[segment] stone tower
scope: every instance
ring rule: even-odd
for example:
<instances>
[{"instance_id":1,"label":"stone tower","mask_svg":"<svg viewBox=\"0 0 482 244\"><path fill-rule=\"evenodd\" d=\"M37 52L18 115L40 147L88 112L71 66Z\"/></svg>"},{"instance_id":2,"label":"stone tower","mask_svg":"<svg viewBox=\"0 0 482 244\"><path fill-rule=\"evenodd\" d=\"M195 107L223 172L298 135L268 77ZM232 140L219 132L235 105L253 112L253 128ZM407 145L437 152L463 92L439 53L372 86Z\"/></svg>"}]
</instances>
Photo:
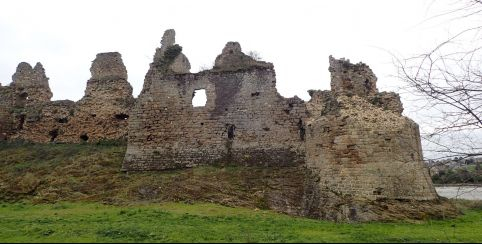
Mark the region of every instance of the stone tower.
<instances>
[{"instance_id":1,"label":"stone tower","mask_svg":"<svg viewBox=\"0 0 482 244\"><path fill-rule=\"evenodd\" d=\"M439 199L427 170L424 166L418 124L401 115L399 97L388 93L377 93L376 79L371 70L363 63L354 65L343 59L338 60L330 57L330 68L332 79L332 92L311 91L312 99L309 103L312 115L307 123L306 164L316 176L316 186L320 197L314 208L324 218L349 218L349 214L370 220L370 211L364 211L362 206L371 201L386 200L411 200L422 201ZM338 205L336 212L326 212L330 205ZM350 202L344 206L339 203Z\"/></svg>"},{"instance_id":2,"label":"stone tower","mask_svg":"<svg viewBox=\"0 0 482 244\"><path fill-rule=\"evenodd\" d=\"M77 103L71 125L76 128L69 129L65 132L65 136L69 138L77 138L78 141L96 141L110 139L118 139L127 137L127 130L126 132L130 109L134 103L134 99L132 95L132 87L127 80L127 71L122 59L121 54L117 52L98 53L90 68L91 76L87 83L84 97Z\"/></svg>"},{"instance_id":3,"label":"stone tower","mask_svg":"<svg viewBox=\"0 0 482 244\"><path fill-rule=\"evenodd\" d=\"M18 65L15 73L12 77L11 87L13 87L15 91L16 101L16 106L21 107L27 105L42 103L50 101L52 94L45 71L41 63L39 61L33 69L31 65L25 62L23 62Z\"/></svg>"}]
</instances>

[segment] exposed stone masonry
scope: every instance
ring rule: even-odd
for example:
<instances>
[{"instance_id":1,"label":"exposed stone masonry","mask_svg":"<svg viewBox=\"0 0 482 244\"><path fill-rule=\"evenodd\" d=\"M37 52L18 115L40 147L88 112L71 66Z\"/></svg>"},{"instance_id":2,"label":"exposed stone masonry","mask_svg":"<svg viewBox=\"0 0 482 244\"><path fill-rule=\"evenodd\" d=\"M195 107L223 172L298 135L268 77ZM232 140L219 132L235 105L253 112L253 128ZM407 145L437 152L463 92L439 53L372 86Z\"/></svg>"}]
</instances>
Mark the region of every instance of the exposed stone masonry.
<instances>
[{"instance_id":1,"label":"exposed stone masonry","mask_svg":"<svg viewBox=\"0 0 482 244\"><path fill-rule=\"evenodd\" d=\"M11 83L11 87L15 88L16 98L16 106L31 105L51 101L52 93L49 87L48 80L45 74L45 71L41 63L37 63L33 69L28 63L23 62L19 64L15 73L12 77L13 82Z\"/></svg>"},{"instance_id":2,"label":"exposed stone masonry","mask_svg":"<svg viewBox=\"0 0 482 244\"><path fill-rule=\"evenodd\" d=\"M281 168L294 173L291 177L275 176L280 188L264 196L268 207L291 214L336 220L367 220L386 219L380 216L388 212L410 216L418 211L413 205L425 210L440 203L423 162L418 124L402 115L403 107L398 94L390 92L379 92L376 86L377 78L365 63L351 64L349 60L329 58L331 77L331 91L310 90L311 101L305 102L297 97L284 98L277 92L274 66L270 63L256 60L243 53L239 42L228 42L216 59L213 69L191 74L189 61L182 51L182 47L175 43L175 30L166 30L146 75L142 92L136 100L132 96L132 88L127 81L127 72L119 53L100 53L93 62L85 96L79 101L50 101L51 94L43 67L38 63L33 69L26 63L20 64L10 86L0 87L0 139L19 139L40 142L92 142L104 140L129 138L122 171L136 171L181 169L205 165L225 166L230 165L270 169ZM192 100L196 91L204 89L208 98L204 107L193 107ZM293 181L294 174L303 178ZM390 209L384 203L398 206Z\"/></svg>"},{"instance_id":3,"label":"exposed stone masonry","mask_svg":"<svg viewBox=\"0 0 482 244\"><path fill-rule=\"evenodd\" d=\"M24 140L38 142L67 142L71 143L126 139L127 135L127 121L129 117L129 112L135 101L132 95L132 87L127 81L127 72L119 53L100 53L93 62L91 69L92 78L88 81L84 97L77 102L67 100L59 101L50 101L52 96L44 70L40 62L32 69L28 63L20 63L13 77L13 83L9 86L0 88L0 108L1 134L0 138L18 140Z\"/></svg>"},{"instance_id":4,"label":"exposed stone masonry","mask_svg":"<svg viewBox=\"0 0 482 244\"><path fill-rule=\"evenodd\" d=\"M257 61L242 52L240 44L236 42L228 42L223 49L221 54L217 56L213 69L213 70L218 71L234 71L253 68L254 67L267 68L272 69L274 68L272 64L261 61Z\"/></svg>"}]
</instances>

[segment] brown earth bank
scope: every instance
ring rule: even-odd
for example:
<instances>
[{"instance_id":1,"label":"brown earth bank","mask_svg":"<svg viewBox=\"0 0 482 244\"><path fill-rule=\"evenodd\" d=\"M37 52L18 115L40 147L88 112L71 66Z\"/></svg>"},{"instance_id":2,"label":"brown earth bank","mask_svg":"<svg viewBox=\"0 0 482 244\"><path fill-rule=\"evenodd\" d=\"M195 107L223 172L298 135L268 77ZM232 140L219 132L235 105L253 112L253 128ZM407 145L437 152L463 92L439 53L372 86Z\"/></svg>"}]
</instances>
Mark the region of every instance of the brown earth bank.
<instances>
[{"instance_id":1,"label":"brown earth bank","mask_svg":"<svg viewBox=\"0 0 482 244\"><path fill-rule=\"evenodd\" d=\"M224 165L214 166L206 166L188 169L150 172L124 173L120 171L126 148L125 142L105 141L94 144L52 144L0 143L0 201L19 201L26 200L35 203L51 203L61 201L74 201L101 202L107 204L126 205L149 202L157 203L168 202L209 202L234 207L238 206L274 210L292 215L339 221L387 221L413 219L441 218L454 217L460 213L455 206L442 197L437 200L427 201L392 200L380 199L373 201L358 199L329 190L316 190L316 181L304 166L283 167L249 167Z\"/></svg>"}]
</instances>

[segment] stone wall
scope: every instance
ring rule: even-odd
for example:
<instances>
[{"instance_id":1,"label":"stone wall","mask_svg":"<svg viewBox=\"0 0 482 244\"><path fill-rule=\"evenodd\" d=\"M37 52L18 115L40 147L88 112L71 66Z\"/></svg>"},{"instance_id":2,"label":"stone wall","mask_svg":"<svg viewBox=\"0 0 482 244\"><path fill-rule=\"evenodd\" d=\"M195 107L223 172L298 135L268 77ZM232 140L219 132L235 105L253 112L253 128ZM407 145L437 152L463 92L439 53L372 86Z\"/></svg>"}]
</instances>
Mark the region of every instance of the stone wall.
<instances>
[{"instance_id":1,"label":"stone wall","mask_svg":"<svg viewBox=\"0 0 482 244\"><path fill-rule=\"evenodd\" d=\"M376 82L377 78L372 71L367 65L363 63L353 64L348 60L343 59L336 59L331 56L329 58L329 70L331 74L331 90L335 95L343 94L349 96L356 95L360 96L364 96L371 95L377 93Z\"/></svg>"},{"instance_id":2,"label":"stone wall","mask_svg":"<svg viewBox=\"0 0 482 244\"><path fill-rule=\"evenodd\" d=\"M12 112L13 106L13 101L14 101L12 88L8 86L2 86L0 83L0 141L6 140L11 133L12 133L13 127L13 120L11 112Z\"/></svg>"},{"instance_id":3,"label":"stone wall","mask_svg":"<svg viewBox=\"0 0 482 244\"><path fill-rule=\"evenodd\" d=\"M50 101L52 94L48 83L48 79L45 74L45 71L41 63L37 63L33 69L28 63L22 62L17 66L17 70L12 77L12 83L9 85L14 88L16 102L15 106L21 107L31 105L36 105Z\"/></svg>"},{"instance_id":4,"label":"stone wall","mask_svg":"<svg viewBox=\"0 0 482 244\"><path fill-rule=\"evenodd\" d=\"M306 145L307 157L307 166L320 173L320 188L357 198L380 199L408 199L429 200L437 197L427 171L423 166L418 126L414 122L395 113L374 106L360 97L351 97L341 96L336 98L339 105L337 111L314 120L310 121L307 127L307 141Z\"/></svg>"},{"instance_id":5,"label":"stone wall","mask_svg":"<svg viewBox=\"0 0 482 244\"><path fill-rule=\"evenodd\" d=\"M132 87L127 81L127 71L119 53L100 53L93 62L91 69L92 78L88 81L84 97L77 102L67 100L59 101L50 101L52 94L49 87L45 71L39 62L33 69L28 63L20 63L16 73L12 76L13 81L9 86L0 88L0 118L3 122L0 127L0 131L4 138L44 143L49 142L67 142L71 143L88 142L95 142L105 140L127 139L127 127L130 110L135 101L132 95Z\"/></svg>"},{"instance_id":6,"label":"stone wall","mask_svg":"<svg viewBox=\"0 0 482 244\"><path fill-rule=\"evenodd\" d=\"M307 114L303 101L297 98L285 99L277 93L275 74L271 64L256 61L242 53L238 43L228 43L218 58L214 69L196 74L177 74L172 68L168 73L162 65L152 65L144 83L149 84L140 95L132 114L129 126L129 141L123 170L157 170L189 167L214 164L223 165L258 165L262 166L297 165L304 162L304 120ZM196 90L205 89L207 96L207 101L205 107L193 107L192 100ZM243 62L238 68L235 64L237 60Z\"/></svg>"}]
</instances>

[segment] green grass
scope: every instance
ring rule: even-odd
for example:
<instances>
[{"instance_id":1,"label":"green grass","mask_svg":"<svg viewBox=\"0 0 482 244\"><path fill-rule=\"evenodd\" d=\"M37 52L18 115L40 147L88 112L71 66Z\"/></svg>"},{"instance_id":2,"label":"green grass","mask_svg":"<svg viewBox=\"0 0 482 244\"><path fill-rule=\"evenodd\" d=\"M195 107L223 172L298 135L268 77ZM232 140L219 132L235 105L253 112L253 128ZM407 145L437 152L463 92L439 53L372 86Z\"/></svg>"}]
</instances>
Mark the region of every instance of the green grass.
<instances>
[{"instance_id":1,"label":"green grass","mask_svg":"<svg viewBox=\"0 0 482 244\"><path fill-rule=\"evenodd\" d=\"M0 242L7 242L480 242L482 238L482 209L467 210L466 214L456 219L410 223L380 223L346 224L292 217L264 210L254 210L243 208L233 208L206 203L186 204L177 203L138 205L121 207L91 203L72 203L63 202L55 204L7 203L0 204Z\"/></svg>"}]
</instances>

